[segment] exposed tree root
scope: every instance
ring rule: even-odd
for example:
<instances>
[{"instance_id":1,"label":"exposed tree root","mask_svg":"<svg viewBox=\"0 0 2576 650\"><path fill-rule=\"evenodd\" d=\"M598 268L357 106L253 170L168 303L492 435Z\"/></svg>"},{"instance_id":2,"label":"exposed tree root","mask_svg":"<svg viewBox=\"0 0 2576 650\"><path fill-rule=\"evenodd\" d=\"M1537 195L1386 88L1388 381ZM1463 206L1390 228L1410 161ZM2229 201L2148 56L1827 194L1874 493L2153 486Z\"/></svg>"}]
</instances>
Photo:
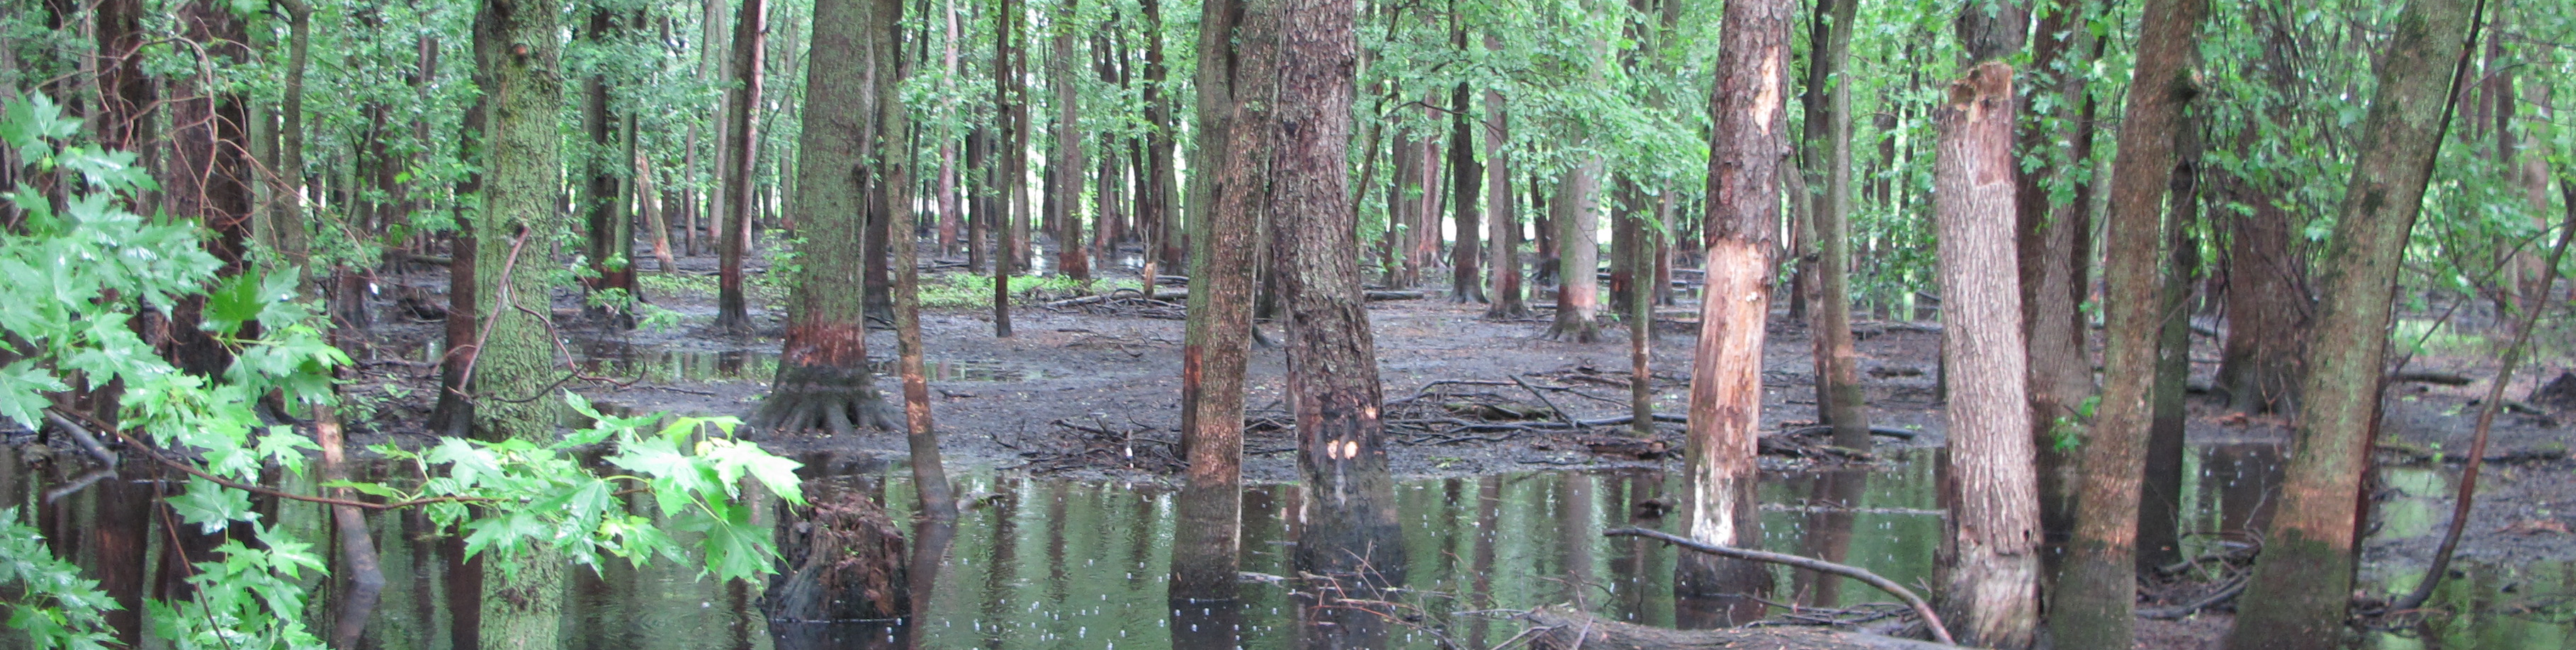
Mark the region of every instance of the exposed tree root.
<instances>
[{"instance_id":1,"label":"exposed tree root","mask_svg":"<svg viewBox=\"0 0 2576 650\"><path fill-rule=\"evenodd\" d=\"M899 412L873 385L865 369L803 368L780 368L778 381L748 424L755 429L774 434L819 432L831 435L853 434L866 430L884 431L897 429Z\"/></svg>"}]
</instances>

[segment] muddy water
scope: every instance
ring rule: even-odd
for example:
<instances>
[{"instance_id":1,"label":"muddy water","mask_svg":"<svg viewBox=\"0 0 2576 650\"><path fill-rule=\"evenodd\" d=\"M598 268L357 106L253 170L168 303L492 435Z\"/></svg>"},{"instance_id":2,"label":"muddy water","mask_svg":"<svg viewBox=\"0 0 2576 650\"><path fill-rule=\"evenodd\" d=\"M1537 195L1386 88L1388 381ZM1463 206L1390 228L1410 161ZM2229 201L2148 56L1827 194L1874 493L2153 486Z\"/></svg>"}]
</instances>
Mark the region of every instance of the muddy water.
<instances>
[{"instance_id":1,"label":"muddy water","mask_svg":"<svg viewBox=\"0 0 2576 650\"><path fill-rule=\"evenodd\" d=\"M713 582L672 564L582 572L565 595L567 649L900 647L916 639L928 648L1298 648L1316 613L1279 583L1250 582L1238 604L1173 604L1164 597L1176 495L1156 486L1029 478L983 469L961 471L962 492L987 497L962 515L925 614L914 623L768 624L758 612L758 587ZM1679 523L1639 517L1638 506L1679 489L1677 473L1628 472L1536 472L1404 482L1397 489L1409 565L1392 599L1427 616L1361 630L1359 647L1430 649L1444 636L1465 647L1489 647L1518 632L1518 624L1444 617L1447 612L1576 602L1607 617L1653 625L1674 625L1673 550L1639 540L1601 538L1596 531L1625 524L1669 529ZM1762 488L1766 544L1771 550L1840 559L1913 586L1932 582L1932 557L1941 532L1935 453L1917 451L1876 469L1769 476ZM127 596L151 594L179 558L200 559L204 550L170 540L149 502L156 483L132 472L72 489L75 477L1 457L0 495L28 511L62 552ZM2474 566L2443 587L2437 603L2474 613L2437 626L2375 636L2374 648L2558 648L2575 628L2576 564L2549 562L2507 567ZM454 648L460 623L451 613L471 610L474 594L450 592L459 547L411 515L372 518L389 584L370 632L370 647ZM2205 447L2191 458L2186 527L2196 548L2245 538L2267 519L2280 456L2270 445ZM1300 489L1263 484L1245 490L1244 571L1289 576ZM901 522L912 508L908 470L897 461L821 456L805 458L814 473L841 476L881 495ZM2398 468L2386 479L2404 495L2386 506L2384 534L2412 534L2441 522L2431 496L2448 489L2447 475ZM1857 583L1776 571L1772 601L1848 607L1889 599ZM319 545L331 542L319 507L261 502L263 518Z\"/></svg>"}]
</instances>

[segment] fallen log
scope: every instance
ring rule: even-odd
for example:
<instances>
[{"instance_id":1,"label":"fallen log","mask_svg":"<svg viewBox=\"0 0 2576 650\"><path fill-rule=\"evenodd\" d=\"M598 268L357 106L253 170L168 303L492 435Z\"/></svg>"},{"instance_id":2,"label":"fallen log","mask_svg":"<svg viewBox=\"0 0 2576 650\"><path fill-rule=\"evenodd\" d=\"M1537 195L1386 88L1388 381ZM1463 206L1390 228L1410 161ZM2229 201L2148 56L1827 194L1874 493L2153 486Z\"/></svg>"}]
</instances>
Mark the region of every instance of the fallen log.
<instances>
[{"instance_id":1,"label":"fallen log","mask_svg":"<svg viewBox=\"0 0 2576 650\"><path fill-rule=\"evenodd\" d=\"M1808 627L1773 627L1683 631L1605 620L1562 606L1545 606L1520 617L1529 623L1530 647L1542 650L1703 650L1759 648L1765 650L1920 650L1951 647L1943 645L1878 635Z\"/></svg>"},{"instance_id":2,"label":"fallen log","mask_svg":"<svg viewBox=\"0 0 2576 650\"><path fill-rule=\"evenodd\" d=\"M2247 577L2239 576L2199 599L2183 604L2167 607L2144 608L2136 610L2136 617L2163 620L2172 620L2184 618L2210 607L2220 604L2241 594L2247 588Z\"/></svg>"},{"instance_id":3,"label":"fallen log","mask_svg":"<svg viewBox=\"0 0 2576 650\"><path fill-rule=\"evenodd\" d=\"M1911 440L1921 436L1919 432L1900 428L1882 427L1872 426L1868 431L1874 435ZM1799 436L1830 432L1833 428L1829 425L1815 425L1784 431L1783 435Z\"/></svg>"},{"instance_id":4,"label":"fallen log","mask_svg":"<svg viewBox=\"0 0 2576 650\"><path fill-rule=\"evenodd\" d=\"M1685 549L1733 558L1783 565L1856 579L1895 596L1913 609L1938 641L1947 644L1956 645L1938 615L1927 602L1900 584L1862 568L1793 555L1707 544L1655 530L1631 527L1603 531L1605 536L1632 536L1656 539Z\"/></svg>"},{"instance_id":5,"label":"fallen log","mask_svg":"<svg viewBox=\"0 0 2576 650\"><path fill-rule=\"evenodd\" d=\"M2472 383L2472 379L2463 375L2455 373L2428 371L2408 371L2393 374L2389 376L2390 381L2428 383L2452 386L2461 386Z\"/></svg>"}]
</instances>

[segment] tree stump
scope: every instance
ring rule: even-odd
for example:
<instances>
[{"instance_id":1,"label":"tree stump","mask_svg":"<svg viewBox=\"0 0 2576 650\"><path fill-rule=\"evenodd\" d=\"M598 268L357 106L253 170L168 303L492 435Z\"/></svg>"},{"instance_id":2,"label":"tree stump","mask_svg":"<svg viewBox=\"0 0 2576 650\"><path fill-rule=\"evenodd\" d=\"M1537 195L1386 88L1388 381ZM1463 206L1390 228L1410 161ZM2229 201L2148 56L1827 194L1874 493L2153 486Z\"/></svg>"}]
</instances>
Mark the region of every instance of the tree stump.
<instances>
[{"instance_id":1,"label":"tree stump","mask_svg":"<svg viewBox=\"0 0 2576 650\"><path fill-rule=\"evenodd\" d=\"M902 534L885 510L864 491L826 480L810 480L804 483L810 506L788 509L775 536L784 567L764 596L764 611L772 621L819 622L893 619L909 614L910 599L906 578L906 545Z\"/></svg>"},{"instance_id":2,"label":"tree stump","mask_svg":"<svg viewBox=\"0 0 2576 650\"><path fill-rule=\"evenodd\" d=\"M2576 371L2563 371L2559 376L2536 389L2529 395L2526 401L2533 405L2559 413L2576 412Z\"/></svg>"}]
</instances>

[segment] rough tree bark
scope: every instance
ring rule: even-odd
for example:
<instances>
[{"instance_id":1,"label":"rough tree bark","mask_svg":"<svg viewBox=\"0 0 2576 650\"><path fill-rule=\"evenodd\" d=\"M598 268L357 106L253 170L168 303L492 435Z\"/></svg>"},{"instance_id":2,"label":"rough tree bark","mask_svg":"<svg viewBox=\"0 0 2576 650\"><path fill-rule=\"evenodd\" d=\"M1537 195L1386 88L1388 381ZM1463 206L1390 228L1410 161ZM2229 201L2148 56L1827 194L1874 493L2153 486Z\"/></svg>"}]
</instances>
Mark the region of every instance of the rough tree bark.
<instances>
[{"instance_id":1,"label":"rough tree bark","mask_svg":"<svg viewBox=\"0 0 2576 650\"><path fill-rule=\"evenodd\" d=\"M1199 139L1194 159L1208 165L1196 169L1210 201L1190 223L1194 253L1183 356L1183 453L1190 467L1178 499L1170 593L1174 599L1223 600L1237 596L1242 488L1241 463L1244 375L1252 332L1252 294L1257 225L1271 204L1262 182L1273 131L1249 126L1268 122L1272 104L1244 99L1266 96L1276 71L1276 4L1270 0L1210 0L1202 5L1199 60L1230 63L1199 67L1196 127Z\"/></svg>"},{"instance_id":2,"label":"rough tree bark","mask_svg":"<svg viewBox=\"0 0 2576 650\"><path fill-rule=\"evenodd\" d=\"M838 434L865 428L892 429L893 415L874 385L867 363L863 242L869 189L881 187L871 172L879 153L881 76L893 76L892 48L872 42L881 36L869 0L825 0L815 4L811 56L804 98L808 107L799 139L798 190L792 205L802 239L797 278L790 295L782 353L773 386L752 422L757 428L780 433L819 429Z\"/></svg>"},{"instance_id":3,"label":"rough tree bark","mask_svg":"<svg viewBox=\"0 0 2576 650\"><path fill-rule=\"evenodd\" d=\"M2321 268L2321 300L2309 343L2291 459L2285 471L2281 499L2228 643L2230 648L2295 650L2341 646L2350 598L2361 487L2379 417L2386 340L2397 271L2441 142L2474 18L2467 0L2410 0L2393 24L2394 32L2377 59L2378 89L2360 129L2354 167Z\"/></svg>"},{"instance_id":4,"label":"rough tree bark","mask_svg":"<svg viewBox=\"0 0 2576 650\"><path fill-rule=\"evenodd\" d=\"M1001 0L995 16L995 110L1001 126L995 146L1003 148L995 162L997 177L987 191L999 194L998 218L993 269L993 311L996 338L1012 337L1009 279L1027 260L1025 253L1028 209L1024 188L1027 168L1026 145L1028 125L1026 90L1021 72L1026 63L1013 28L1026 20L1016 0Z\"/></svg>"},{"instance_id":5,"label":"rough tree bark","mask_svg":"<svg viewBox=\"0 0 2576 650\"><path fill-rule=\"evenodd\" d=\"M2196 93L2189 76L2205 4L2202 0L2150 0L2143 9L2137 53L2113 167L2106 223L2104 386L2095 421L2074 456L2080 470L2075 487L2074 530L2051 604L2050 625L2054 638L2073 647L2125 647L2133 641L2136 533L2156 362L2157 334L2164 317L2160 252L2164 238L2162 208L2174 168L2176 132L2186 127L2181 113Z\"/></svg>"},{"instance_id":6,"label":"rough tree bark","mask_svg":"<svg viewBox=\"0 0 2576 650\"><path fill-rule=\"evenodd\" d=\"M1762 539L1755 484L1762 387L1762 354L1773 273L1786 122L1785 87L1792 3L1782 0L1738 0L1725 3L1710 108L1713 123L1703 238L1706 285L1692 371L1687 447L1688 497L1684 500L1690 538L1715 545L1759 547ZM1769 590L1770 576L1762 566L1748 561L1713 557L1688 557L1678 560L1677 595L1686 599L1735 596L1724 606L1741 611L1731 618L1760 615L1758 604L1742 605Z\"/></svg>"},{"instance_id":7,"label":"rough tree bark","mask_svg":"<svg viewBox=\"0 0 2576 650\"><path fill-rule=\"evenodd\" d=\"M881 176L881 199L892 249L892 302L909 463L925 525L953 522L958 515L953 490L943 465L931 411L920 322L918 248L912 227L918 221L913 210L914 144L908 109L901 101L877 101L878 127L875 162ZM869 45L878 68L872 93L877 99L896 97L911 67L901 51L904 0L874 0L869 22L856 27L876 36ZM927 612L928 587L936 583L920 574L937 570L937 558L925 563L917 552L907 572L914 579L912 612ZM815 43L838 36L824 32L819 5L816 14ZM954 530L952 524L936 542L927 534L917 540L945 547ZM954 204L943 185L941 199L944 205ZM944 177L950 169L944 156L941 171ZM942 213L942 223L953 223L951 215ZM953 65L954 49L947 60Z\"/></svg>"},{"instance_id":8,"label":"rough tree bark","mask_svg":"<svg viewBox=\"0 0 2576 650\"><path fill-rule=\"evenodd\" d=\"M505 0L484 0L474 21L475 83L484 93L482 209L475 221L476 303L472 312L483 319L465 381L473 397L472 421L478 437L489 440L516 439L548 445L555 437L553 410L546 395L558 370L545 317L551 313L544 249L564 228L560 197L561 158L557 114L563 99L558 13L553 5ZM550 552L540 552L512 573L487 562L482 582L481 633L485 648L554 648L557 643L567 564Z\"/></svg>"},{"instance_id":9,"label":"rough tree bark","mask_svg":"<svg viewBox=\"0 0 2576 650\"><path fill-rule=\"evenodd\" d=\"M2191 297L2201 275L2198 239L2202 186L2203 120L2194 117L2174 133L2175 152L2164 246L2166 270L2157 305L2156 361L2151 396L2151 413L2144 457L2133 565L2142 573L2183 560L2180 539L2186 452L2186 395L2191 363Z\"/></svg>"},{"instance_id":10,"label":"rough tree bark","mask_svg":"<svg viewBox=\"0 0 2576 650\"><path fill-rule=\"evenodd\" d=\"M2079 436L2083 426L2080 404L2095 392L2095 379L2086 349L2086 317L2077 309L2090 291L2091 184L2056 180L2057 168L2091 166L2097 104L2082 75L2067 73L2099 57L2104 40L2079 27L2089 15L2088 0L2059 0L2040 20L2030 73L2058 98L2053 103L2025 102L2025 124L2038 125L2047 117L2067 125L2064 132L2028 127L2019 135L2024 156L2062 148L2063 165L2045 165L2021 171L2016 201L2019 278L2030 375L2028 385L2045 548L2060 548L2072 533L2073 502L2068 486L2073 477L2074 465L2055 443L2057 436ZM2060 553L2043 553L2044 581L2053 580ZM2054 201L2052 184L2073 184L2071 201ZM1892 139L1881 143L1885 156L1894 154ZM2037 115L2042 105L2053 107L2053 115ZM2079 52L2087 58L2069 60L2070 54Z\"/></svg>"},{"instance_id":11,"label":"rough tree bark","mask_svg":"<svg viewBox=\"0 0 2576 650\"><path fill-rule=\"evenodd\" d=\"M1850 325L1848 218L1852 206L1850 84L1845 78L1858 0L1821 0L1817 8L1807 87L1807 118L1805 131L1808 187L1822 189L1821 196L1811 196L1816 250L1817 295L1809 327L1815 368L1819 421L1833 426L1833 445L1866 451L1872 444Z\"/></svg>"},{"instance_id":12,"label":"rough tree bark","mask_svg":"<svg viewBox=\"0 0 2576 650\"><path fill-rule=\"evenodd\" d=\"M1557 275L1559 279L1554 321L1547 335L1551 339L1588 343L1599 341L1599 284L1597 277L1599 264L1598 227L1598 202L1605 165L1603 160L1595 158L1581 162L1563 174L1551 208L1558 231L1559 253Z\"/></svg>"},{"instance_id":13,"label":"rough tree bark","mask_svg":"<svg viewBox=\"0 0 2576 650\"><path fill-rule=\"evenodd\" d=\"M723 210L720 215L722 235L719 245L719 308L715 328L734 333L747 332L751 326L744 293L742 264L747 253L751 216L754 209L753 178L756 168L756 133L763 81L764 43L767 17L766 0L743 0L735 24L731 62L733 81L739 82L726 90L725 111L725 169L721 171Z\"/></svg>"},{"instance_id":14,"label":"rough tree bark","mask_svg":"<svg viewBox=\"0 0 2576 650\"><path fill-rule=\"evenodd\" d=\"M1354 0L1285 0L1278 5L1279 47L1274 111L1267 120L1240 122L1234 127L1271 130L1272 255L1287 316L1287 394L1297 422L1300 466L1307 492L1296 563L1301 570L1331 577L1371 573L1373 583L1402 585L1404 561L1379 409L1383 402L1373 343L1357 268L1356 214L1347 187L1356 51Z\"/></svg>"},{"instance_id":15,"label":"rough tree bark","mask_svg":"<svg viewBox=\"0 0 2576 650\"><path fill-rule=\"evenodd\" d=\"M1474 156L1473 122L1467 113L1472 96L1466 83L1454 87L1451 97L1452 132L1448 150L1452 197L1450 201L1456 240L1451 249L1452 279L1451 302L1463 303L1488 301L1482 286L1480 253L1483 246L1480 235L1480 216L1477 203L1483 173ZM1453 44L1463 49L1465 36L1463 27L1454 32Z\"/></svg>"},{"instance_id":16,"label":"rough tree bark","mask_svg":"<svg viewBox=\"0 0 2576 650\"><path fill-rule=\"evenodd\" d=\"M1490 319L1518 319L1532 314L1526 303L1519 253L1521 230L1516 210L1508 144L1509 123L1506 99L1498 90L1487 89L1483 96L1486 112L1484 127L1486 202L1486 223L1492 244L1487 259L1491 268L1487 274L1492 286L1489 306L1483 317ZM1483 39L1488 51L1502 50L1500 38L1488 33Z\"/></svg>"},{"instance_id":17,"label":"rough tree bark","mask_svg":"<svg viewBox=\"0 0 2576 650\"><path fill-rule=\"evenodd\" d=\"M1941 487L1951 512L1940 552L1940 610L1960 643L2016 649L2031 646L2038 622L2038 508L2024 384L2025 362L2012 248L2014 98L2011 66L1991 61L1972 68L1950 90L1950 101L1933 112L1939 139L1934 171L1945 368L1965 381L1952 382L1944 418L1950 440L1948 478Z\"/></svg>"},{"instance_id":18,"label":"rough tree bark","mask_svg":"<svg viewBox=\"0 0 2576 650\"><path fill-rule=\"evenodd\" d=\"M1076 0L1061 0L1053 27L1053 55L1048 63L1048 79L1053 91L1057 119L1051 130L1053 145L1049 179L1050 209L1046 215L1047 225L1055 227L1058 247L1057 272L1080 282L1090 280L1089 260L1078 203L1085 174L1080 125L1078 82L1074 64L1076 60Z\"/></svg>"},{"instance_id":19,"label":"rough tree bark","mask_svg":"<svg viewBox=\"0 0 2576 650\"><path fill-rule=\"evenodd\" d=\"M1168 67L1165 61L1163 27L1160 3L1156 0L1139 0L1139 6L1144 22L1146 48L1143 61L1144 96L1147 121L1154 126L1146 138L1147 155L1145 193L1139 207L1139 221L1153 223L1158 237L1148 245L1162 268L1185 269L1189 263L1181 214L1177 204L1179 185L1174 150L1174 138L1178 130L1167 88Z\"/></svg>"}]
</instances>

